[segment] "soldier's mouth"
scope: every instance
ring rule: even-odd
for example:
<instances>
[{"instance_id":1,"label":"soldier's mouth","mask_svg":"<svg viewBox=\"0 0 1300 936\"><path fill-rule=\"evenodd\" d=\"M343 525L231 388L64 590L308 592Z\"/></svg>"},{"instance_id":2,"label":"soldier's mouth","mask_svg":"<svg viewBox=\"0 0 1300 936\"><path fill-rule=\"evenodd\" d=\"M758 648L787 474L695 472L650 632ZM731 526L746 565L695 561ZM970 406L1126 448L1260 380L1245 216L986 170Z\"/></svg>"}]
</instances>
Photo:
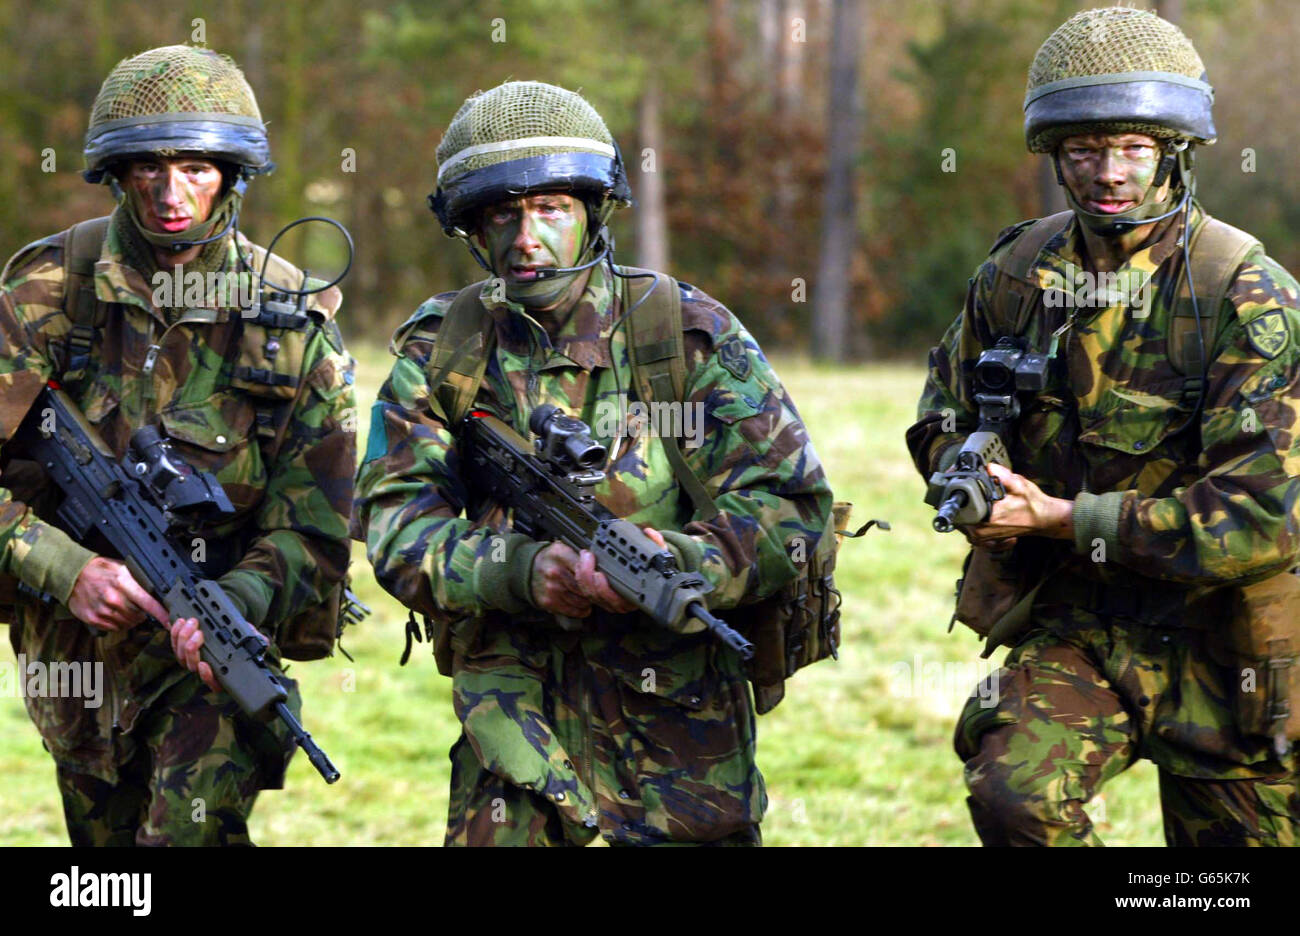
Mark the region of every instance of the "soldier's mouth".
<instances>
[{"instance_id":1,"label":"soldier's mouth","mask_svg":"<svg viewBox=\"0 0 1300 936\"><path fill-rule=\"evenodd\" d=\"M1134 206L1135 202L1131 200L1095 200L1087 202L1090 209L1095 212L1110 214L1123 212Z\"/></svg>"},{"instance_id":2,"label":"soldier's mouth","mask_svg":"<svg viewBox=\"0 0 1300 936\"><path fill-rule=\"evenodd\" d=\"M165 232L172 233L185 230L190 224L191 218L187 216L176 218L156 218L159 224Z\"/></svg>"},{"instance_id":3,"label":"soldier's mouth","mask_svg":"<svg viewBox=\"0 0 1300 936\"><path fill-rule=\"evenodd\" d=\"M547 268L540 266L511 266L511 278L524 282L536 281L539 277L539 271Z\"/></svg>"}]
</instances>

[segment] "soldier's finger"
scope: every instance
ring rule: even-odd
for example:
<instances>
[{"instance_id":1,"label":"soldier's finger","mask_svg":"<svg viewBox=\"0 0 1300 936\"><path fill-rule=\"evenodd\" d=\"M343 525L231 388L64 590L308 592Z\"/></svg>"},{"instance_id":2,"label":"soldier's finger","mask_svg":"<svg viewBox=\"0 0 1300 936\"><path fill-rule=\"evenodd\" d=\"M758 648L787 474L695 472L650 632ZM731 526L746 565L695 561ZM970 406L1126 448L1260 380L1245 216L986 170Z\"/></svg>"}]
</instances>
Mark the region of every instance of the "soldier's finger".
<instances>
[{"instance_id":1,"label":"soldier's finger","mask_svg":"<svg viewBox=\"0 0 1300 936\"><path fill-rule=\"evenodd\" d=\"M90 611L86 622L98 627L110 631L117 631L119 628L118 624L110 609L98 602Z\"/></svg>"},{"instance_id":2,"label":"soldier's finger","mask_svg":"<svg viewBox=\"0 0 1300 936\"><path fill-rule=\"evenodd\" d=\"M185 646L188 666L192 671L197 671L200 663L200 650L204 642L204 636L202 630L198 628L198 621L191 619L188 623L193 629L193 633L187 641Z\"/></svg>"},{"instance_id":3,"label":"soldier's finger","mask_svg":"<svg viewBox=\"0 0 1300 936\"><path fill-rule=\"evenodd\" d=\"M652 527L647 526L642 529L646 535L662 549L667 547L666 542L660 532Z\"/></svg>"},{"instance_id":4,"label":"soldier's finger","mask_svg":"<svg viewBox=\"0 0 1300 936\"><path fill-rule=\"evenodd\" d=\"M198 673L201 680L207 687L215 692L220 691L220 687L215 678L209 665L205 662L199 662Z\"/></svg>"},{"instance_id":5,"label":"soldier's finger","mask_svg":"<svg viewBox=\"0 0 1300 936\"><path fill-rule=\"evenodd\" d=\"M596 586L594 581L595 569L595 558L590 552L583 550L579 555L578 563L574 571L574 575L578 591L584 598L591 599L595 597Z\"/></svg>"},{"instance_id":6,"label":"soldier's finger","mask_svg":"<svg viewBox=\"0 0 1300 936\"><path fill-rule=\"evenodd\" d=\"M118 588L124 597L128 600L144 614L160 621L166 621L169 616L165 608L146 590L135 580L126 566L122 565L118 571L117 582Z\"/></svg>"},{"instance_id":7,"label":"soldier's finger","mask_svg":"<svg viewBox=\"0 0 1300 936\"><path fill-rule=\"evenodd\" d=\"M570 617L577 618L584 618L590 615L592 608L591 603L570 598L567 598L557 606L557 613Z\"/></svg>"},{"instance_id":8,"label":"soldier's finger","mask_svg":"<svg viewBox=\"0 0 1300 936\"><path fill-rule=\"evenodd\" d=\"M183 621L178 620L170 624L169 640L172 647L173 654L178 660L182 660L183 656L181 649L183 643L188 637Z\"/></svg>"},{"instance_id":9,"label":"soldier's finger","mask_svg":"<svg viewBox=\"0 0 1300 936\"><path fill-rule=\"evenodd\" d=\"M542 602L543 609L551 613L566 615L572 617L584 617L590 613L590 603L570 592L558 589L552 592L548 592L546 599Z\"/></svg>"},{"instance_id":10,"label":"soldier's finger","mask_svg":"<svg viewBox=\"0 0 1300 936\"><path fill-rule=\"evenodd\" d=\"M628 613L635 610L636 606L613 590L603 573L597 572L593 575L594 601L606 609L616 613Z\"/></svg>"},{"instance_id":11,"label":"soldier's finger","mask_svg":"<svg viewBox=\"0 0 1300 936\"><path fill-rule=\"evenodd\" d=\"M552 558L562 567L571 570L575 568L579 559L579 555L566 544L556 541L551 544L546 550Z\"/></svg>"}]
</instances>

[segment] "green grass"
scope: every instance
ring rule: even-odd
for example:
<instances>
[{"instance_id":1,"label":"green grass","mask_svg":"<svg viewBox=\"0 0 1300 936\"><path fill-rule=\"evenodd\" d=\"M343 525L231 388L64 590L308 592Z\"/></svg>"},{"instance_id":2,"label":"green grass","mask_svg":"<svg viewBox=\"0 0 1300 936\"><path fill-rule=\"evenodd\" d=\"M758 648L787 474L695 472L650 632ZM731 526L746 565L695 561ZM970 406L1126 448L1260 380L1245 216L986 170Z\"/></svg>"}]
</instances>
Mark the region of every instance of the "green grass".
<instances>
[{"instance_id":1,"label":"green grass","mask_svg":"<svg viewBox=\"0 0 1300 936\"><path fill-rule=\"evenodd\" d=\"M844 595L844 644L838 662L821 662L789 682L785 702L759 721L758 756L772 802L763 829L768 844L977 844L966 809L960 763L950 748L954 720L972 684L980 644L963 628L945 633L965 541L932 533L921 485L902 442L924 377L920 367L823 368L778 358L777 369L799 405L839 498L855 502L854 522L876 517L889 520L894 530L847 541L840 552L837 581ZM418 644L407 667L398 668L406 614L376 585L359 547L354 551L354 588L375 614L343 641L356 663L341 657L291 667L302 685L306 725L344 774L336 786L326 786L302 756L294 757L285 790L263 793L252 819L253 838L261 844L425 844L442 842L450 772L446 752L459 733L450 700L450 681L438 675L427 646ZM0 843L60 844L66 841L52 765L18 698L0 698ZM1145 761L1111 784L1091 813L1108 844L1162 844L1155 769ZM369 406L391 360L379 348L360 348L358 354L359 439L365 440ZM930 677L936 667L959 674L937 691ZM920 656L924 681L906 678ZM0 648L0 662L13 663L7 640Z\"/></svg>"}]
</instances>

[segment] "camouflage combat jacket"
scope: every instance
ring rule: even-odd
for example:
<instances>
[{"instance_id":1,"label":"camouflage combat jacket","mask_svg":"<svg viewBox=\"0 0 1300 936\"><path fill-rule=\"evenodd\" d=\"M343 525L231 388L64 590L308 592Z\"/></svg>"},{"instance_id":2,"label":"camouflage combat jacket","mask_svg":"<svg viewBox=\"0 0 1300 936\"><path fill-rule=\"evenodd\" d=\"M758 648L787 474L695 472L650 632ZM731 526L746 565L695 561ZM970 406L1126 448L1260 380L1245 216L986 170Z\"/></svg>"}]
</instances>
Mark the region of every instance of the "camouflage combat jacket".
<instances>
[{"instance_id":1,"label":"camouflage combat jacket","mask_svg":"<svg viewBox=\"0 0 1300 936\"><path fill-rule=\"evenodd\" d=\"M321 600L345 576L349 553L347 534L355 460L354 367L332 318L342 299L336 288L314 296L312 322L302 329L273 329L245 320L236 308L162 310L153 304L155 287L125 261L118 233L110 224L94 274L97 308L95 340L83 375L63 385L119 458L135 428L154 421L190 465L217 474L236 511L230 518L197 533L204 569L221 573L218 580L252 623L274 640L279 624ZM65 609L75 581L95 552L36 516L39 510L0 486L0 571L54 597L58 607L50 608L20 594L10 635L14 650L30 661L86 661L104 664L105 702L96 710L77 699L26 697L26 704L50 752L62 765L113 781L136 718L158 697L184 679L198 692L207 690L175 660L165 630L148 624L96 637ZM0 290L0 443L11 437L47 378L65 373L70 320L63 310L65 231L18 256ZM235 246L231 242L225 270L235 269ZM240 247L247 257L254 248L241 236ZM268 372L283 376L273 383L264 382Z\"/></svg>"},{"instance_id":2,"label":"camouflage combat jacket","mask_svg":"<svg viewBox=\"0 0 1300 936\"><path fill-rule=\"evenodd\" d=\"M372 410L369 439L358 478L353 535L363 538L380 584L409 608L431 617L450 653L458 715L483 764L518 784L545 791L568 818L579 821L617 809L628 809L628 791L641 787L648 800L635 819L660 832L688 824L692 835L722 835L760 819L766 805L749 735L739 761L725 763L734 739L719 720L753 718L738 661L700 634L682 636L657 627L641 614L611 615L595 609L577 633L566 633L530 605L527 572L540 545L511 532L500 508L476 502L463 477L455 440L430 409L427 361L454 292L424 302L395 338L397 361ZM688 462L722 512L707 523L693 518L693 506L674 478L661 441L636 424L618 441L607 415L630 390L625 328L612 329L621 313L620 291L611 291L604 267L597 267L572 314L551 340L542 326L518 305L481 293L485 312L495 319L496 345L476 401L527 437L531 410L549 402L586 421L610 452L606 479L595 489L597 499L617 515L662 531L684 567L701 571L713 587L708 606L736 624L745 605L769 595L797 574L789 552L800 537L811 551L825 527L833 499L826 477L793 402L750 335L726 308L697 289L681 286L687 362L686 398L704 416L702 445L682 444ZM620 683L613 700L593 700L590 686L569 693L591 707L620 710L619 698L657 702L655 718L671 725L672 749L649 753L675 761L671 767L643 762L622 791L595 789L594 773L557 750L554 733L540 728L554 715L520 704L490 704L512 682L502 674L498 690L485 691L484 670L504 673L523 658L531 673L548 673L547 655L557 645L576 650ZM680 789L684 803L700 788L694 817L679 815L666 801L651 807L645 781L652 774ZM745 700L740 712L720 716L723 696ZM604 720L610 733L628 730L617 718ZM707 832L699 826L710 814L719 825ZM641 746L623 739L625 753Z\"/></svg>"},{"instance_id":3,"label":"camouflage combat jacket","mask_svg":"<svg viewBox=\"0 0 1300 936\"><path fill-rule=\"evenodd\" d=\"M1120 302L1105 308L1041 308L1021 333L1035 350L1049 351L1052 334L1074 319L1059 337L1046 390L1028 402L1008 440L1013 469L1037 483L1048 495L1075 500L1072 572L1122 585L1157 579L1203 589L1269 575L1295 565L1300 548L1300 450L1296 446L1300 409L1300 285L1259 247L1240 266L1221 309L1199 309L1202 317L1215 316L1203 409L1193 424L1194 400L1184 393L1186 376L1175 371L1169 352L1170 325L1184 276L1177 215L1153 244L1136 252L1120 270L1150 276L1151 297L1148 310ZM973 278L965 307L931 355L929 377L907 442L922 473L951 464L960 443L978 422L969 377L979 353L1004 335L1016 334L1014 323L996 320L990 296L999 253L1009 250L1017 232L1011 231ZM1046 243L1030 272L1046 289L1082 266L1077 219ZM943 432L945 410L956 414L955 431ZM1106 561L1091 561L1100 540ZM1194 207L1193 227L1203 214Z\"/></svg>"},{"instance_id":4,"label":"camouflage combat jacket","mask_svg":"<svg viewBox=\"0 0 1300 936\"><path fill-rule=\"evenodd\" d=\"M948 466L977 420L970 379L978 354L1003 335L1022 334L1036 350L1049 351L1053 332L1060 332L1045 391L1024 402L1025 409L1007 438L1012 467L1052 496L1073 500L1074 543L1022 536L1014 561L1040 563L1033 575L1046 580L1032 620L1066 640L1082 641L1103 658L1120 646L1154 646L1129 657L1129 671L1161 675L1162 664L1178 680L1169 705L1155 713L1156 733L1182 742L1149 741L1161 767L1183 776L1232 778L1274 768L1265 738L1245 737L1235 730L1232 699L1240 676L1225 640L1231 586L1257 581L1294 566L1300 551L1297 523L1300 506L1300 285L1257 246L1237 269L1220 309L1200 308L1200 315L1216 319L1206 344L1207 378L1201 412L1170 357L1171 320L1182 305L1187 314L1179 223L1166 223L1154 242L1135 253L1121 269L1150 277L1150 302L1130 302L1132 292L1107 307L1038 307L1019 332L1015 323L999 320L992 291L998 259L1021 231L1010 228L972 280L965 307L932 354L918 419L906 435L915 463L923 475ZM1030 270L1045 290L1082 265L1077 218L1046 242ZM1071 633L1066 618L1038 605L1063 602L1113 610L1106 632ZM1153 663L1166 644L1177 650L1177 662ZM1185 640L1151 626L1195 629ZM1147 698L1133 698L1127 703L1148 716Z\"/></svg>"}]
</instances>

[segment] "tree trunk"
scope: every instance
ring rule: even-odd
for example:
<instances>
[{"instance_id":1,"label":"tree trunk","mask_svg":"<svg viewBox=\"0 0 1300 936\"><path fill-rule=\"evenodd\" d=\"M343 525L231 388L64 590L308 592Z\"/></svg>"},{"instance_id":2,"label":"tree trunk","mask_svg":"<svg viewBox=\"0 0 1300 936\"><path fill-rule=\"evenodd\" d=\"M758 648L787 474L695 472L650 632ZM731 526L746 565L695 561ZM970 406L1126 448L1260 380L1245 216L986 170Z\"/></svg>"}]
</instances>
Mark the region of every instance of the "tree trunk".
<instances>
[{"instance_id":1,"label":"tree trunk","mask_svg":"<svg viewBox=\"0 0 1300 936\"><path fill-rule=\"evenodd\" d=\"M639 103L638 114L640 152L636 153L628 174L640 182L633 190L637 200L636 223L636 243L639 266L665 272L669 267L669 240L664 180L664 148L660 113L661 95L657 79L650 77ZM647 158L654 160L648 167Z\"/></svg>"},{"instance_id":2,"label":"tree trunk","mask_svg":"<svg viewBox=\"0 0 1300 936\"><path fill-rule=\"evenodd\" d=\"M812 355L819 360L841 361L845 359L849 342L849 302L853 253L856 245L856 205L853 172L855 158L860 151L862 118L857 89L861 20L860 0L835 0L832 11L827 140L827 175L824 193L820 261L814 293ZM858 344L869 357L870 345L864 341Z\"/></svg>"},{"instance_id":3,"label":"tree trunk","mask_svg":"<svg viewBox=\"0 0 1300 936\"><path fill-rule=\"evenodd\" d=\"M770 94L767 106L774 106L777 84L777 78L780 72L783 31L782 18L782 0L760 0L758 15L758 27L761 53L760 58L760 81Z\"/></svg>"},{"instance_id":4,"label":"tree trunk","mask_svg":"<svg viewBox=\"0 0 1300 936\"><path fill-rule=\"evenodd\" d=\"M781 20L779 26L779 40L782 50L778 90L779 94L779 119L788 120L800 110L803 97L803 67L807 42L807 13L803 0L783 0ZM801 20L799 32L796 36L796 19Z\"/></svg>"}]
</instances>

